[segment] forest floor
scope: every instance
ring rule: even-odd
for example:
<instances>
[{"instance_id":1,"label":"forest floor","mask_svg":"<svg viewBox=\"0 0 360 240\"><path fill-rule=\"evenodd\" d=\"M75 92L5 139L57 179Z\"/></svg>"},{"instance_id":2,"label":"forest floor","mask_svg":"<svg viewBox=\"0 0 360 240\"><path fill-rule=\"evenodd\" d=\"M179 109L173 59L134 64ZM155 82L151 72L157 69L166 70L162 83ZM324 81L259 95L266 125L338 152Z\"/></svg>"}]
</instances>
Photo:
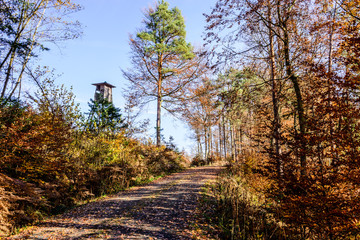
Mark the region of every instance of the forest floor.
<instances>
[{"instance_id":1,"label":"forest floor","mask_svg":"<svg viewBox=\"0 0 360 240\"><path fill-rule=\"evenodd\" d=\"M215 180L217 174L222 167L218 166L207 166L203 167L191 168L180 173L176 173L157 180L146 186L136 187L130 189L86 204L73 209L63 214L52 217L34 226L23 229L16 235L5 239L31 239L35 240L46 239L211 239L211 237L197 237L197 232L194 228L194 223L198 221L196 211L199 198L201 195L201 189L205 183Z\"/></svg>"}]
</instances>

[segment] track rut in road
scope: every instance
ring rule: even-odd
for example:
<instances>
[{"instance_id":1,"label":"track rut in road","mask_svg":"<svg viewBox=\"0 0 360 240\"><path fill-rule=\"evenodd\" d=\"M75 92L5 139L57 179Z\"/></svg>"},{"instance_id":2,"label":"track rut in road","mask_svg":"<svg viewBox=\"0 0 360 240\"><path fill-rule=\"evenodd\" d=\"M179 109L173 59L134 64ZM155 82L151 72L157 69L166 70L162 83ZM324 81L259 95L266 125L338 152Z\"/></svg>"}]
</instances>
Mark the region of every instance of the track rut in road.
<instances>
[{"instance_id":1,"label":"track rut in road","mask_svg":"<svg viewBox=\"0 0 360 240\"><path fill-rule=\"evenodd\" d=\"M18 235L6 239L31 239L35 240L46 239L192 239L190 226L194 216L192 215L196 208L197 200L200 195L201 188L206 182L214 180L221 167L217 166L207 166L188 169L183 172L174 174L158 180L148 185L134 188L76 208L59 216L56 216L23 231Z\"/></svg>"}]
</instances>

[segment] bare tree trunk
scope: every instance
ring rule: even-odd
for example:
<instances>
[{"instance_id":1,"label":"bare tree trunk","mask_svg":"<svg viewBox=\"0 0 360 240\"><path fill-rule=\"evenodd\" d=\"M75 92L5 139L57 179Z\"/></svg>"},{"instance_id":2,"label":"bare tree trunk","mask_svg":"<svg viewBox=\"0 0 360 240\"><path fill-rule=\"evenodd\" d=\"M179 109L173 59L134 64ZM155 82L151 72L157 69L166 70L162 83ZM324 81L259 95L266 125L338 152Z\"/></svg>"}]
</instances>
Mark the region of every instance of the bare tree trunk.
<instances>
[{"instance_id":1,"label":"bare tree trunk","mask_svg":"<svg viewBox=\"0 0 360 240\"><path fill-rule=\"evenodd\" d=\"M162 86L163 74L162 70L163 66L163 58L162 54L159 54L158 57L158 72L157 91L157 110L156 129L156 144L158 148L161 144L161 116L162 96Z\"/></svg>"},{"instance_id":2,"label":"bare tree trunk","mask_svg":"<svg viewBox=\"0 0 360 240\"><path fill-rule=\"evenodd\" d=\"M219 154L222 159L223 154L222 153L222 135L221 126L221 122L220 120L218 124L219 134Z\"/></svg>"},{"instance_id":3,"label":"bare tree trunk","mask_svg":"<svg viewBox=\"0 0 360 240\"><path fill-rule=\"evenodd\" d=\"M291 80L295 92L296 100L296 107L299 126L299 130L298 137L300 144L299 154L300 160L300 172L301 178L305 177L306 173L306 144L305 140L306 128L306 122L301 91L299 83L298 78L294 73L290 57L290 43L287 18L285 21L279 18L279 23L283 31L284 56L287 78ZM278 15L280 16L281 12L279 2L278 5Z\"/></svg>"},{"instance_id":4,"label":"bare tree trunk","mask_svg":"<svg viewBox=\"0 0 360 240\"><path fill-rule=\"evenodd\" d=\"M202 153L202 148L201 139L200 132L197 128L195 131L197 143L197 150L198 156L202 156L203 152Z\"/></svg>"},{"instance_id":5,"label":"bare tree trunk","mask_svg":"<svg viewBox=\"0 0 360 240\"><path fill-rule=\"evenodd\" d=\"M215 135L216 137L216 153L218 157L222 156L220 154L220 150L221 146L220 139L219 137Z\"/></svg>"},{"instance_id":6,"label":"bare tree trunk","mask_svg":"<svg viewBox=\"0 0 360 240\"><path fill-rule=\"evenodd\" d=\"M236 160L237 158L237 141L236 128L233 124L232 126L232 130L233 140L233 159Z\"/></svg>"},{"instance_id":7,"label":"bare tree trunk","mask_svg":"<svg viewBox=\"0 0 360 240\"><path fill-rule=\"evenodd\" d=\"M232 122L229 122L230 138L231 155L231 157L234 162L235 158L235 154L234 149L235 148L234 143L234 134L233 127L231 123Z\"/></svg>"},{"instance_id":8,"label":"bare tree trunk","mask_svg":"<svg viewBox=\"0 0 360 240\"><path fill-rule=\"evenodd\" d=\"M202 159L203 155L203 148L201 140L201 136L199 133L198 138L198 144L199 152L198 150L199 156L201 156Z\"/></svg>"},{"instance_id":9,"label":"bare tree trunk","mask_svg":"<svg viewBox=\"0 0 360 240\"><path fill-rule=\"evenodd\" d=\"M273 114L273 129L274 149L276 162L276 166L277 172L279 179L282 175L282 163L280 157L280 142L279 144L280 136L280 121L279 110L278 93L278 89L275 70L275 62L274 39L274 34L271 28L269 28L269 58L270 70L270 74L272 89ZM271 6L269 1L268 6L268 20L271 26L272 22Z\"/></svg>"},{"instance_id":10,"label":"bare tree trunk","mask_svg":"<svg viewBox=\"0 0 360 240\"><path fill-rule=\"evenodd\" d=\"M11 55L11 56L8 67L7 68L6 74L5 75L5 79L3 87L0 98L5 98L5 97L7 86L10 80L11 74L11 70L13 69L13 65L15 58L15 53L16 55L15 50Z\"/></svg>"},{"instance_id":11,"label":"bare tree trunk","mask_svg":"<svg viewBox=\"0 0 360 240\"><path fill-rule=\"evenodd\" d=\"M34 31L32 34L32 40L31 38L32 43L28 50L26 55L22 64L22 68L19 75L15 85L13 89L9 95L8 98L9 99L11 98L21 83L23 74L24 74L26 67L30 59L35 43L36 38L38 31L39 28L42 22L47 8L45 6L43 10L43 11L39 20L36 26L33 30ZM48 4L48 0L44 1L44 3L46 6ZM20 89L19 91L19 99L20 97Z\"/></svg>"},{"instance_id":12,"label":"bare tree trunk","mask_svg":"<svg viewBox=\"0 0 360 240\"><path fill-rule=\"evenodd\" d=\"M240 133L241 127L239 126L236 130L236 134L237 148L236 146L237 152L237 156L240 156L241 152L241 142L242 144L240 137L241 134Z\"/></svg>"},{"instance_id":13,"label":"bare tree trunk","mask_svg":"<svg viewBox=\"0 0 360 240\"><path fill-rule=\"evenodd\" d=\"M223 122L222 120L223 126L223 139L224 149L223 147L224 151L224 156L226 160L227 157L227 151L226 136L226 128L225 124L226 125L225 121L225 117L223 115Z\"/></svg>"},{"instance_id":14,"label":"bare tree trunk","mask_svg":"<svg viewBox=\"0 0 360 240\"><path fill-rule=\"evenodd\" d=\"M213 135L211 125L209 128L209 139L208 137L209 141L209 153L211 159L213 155Z\"/></svg>"},{"instance_id":15,"label":"bare tree trunk","mask_svg":"<svg viewBox=\"0 0 360 240\"><path fill-rule=\"evenodd\" d=\"M244 152L243 147L243 131L241 127L239 130L239 153L242 154L243 154L243 150Z\"/></svg>"},{"instance_id":16,"label":"bare tree trunk","mask_svg":"<svg viewBox=\"0 0 360 240\"><path fill-rule=\"evenodd\" d=\"M161 110L162 100L160 87L159 87L157 99L157 111L156 128L156 145L159 147L161 144Z\"/></svg>"},{"instance_id":17,"label":"bare tree trunk","mask_svg":"<svg viewBox=\"0 0 360 240\"><path fill-rule=\"evenodd\" d=\"M17 26L16 35L11 47L7 55L0 64L0 71L5 64L8 58L10 57L9 63L6 74L5 73L5 78L2 91L0 97L5 99L6 92L10 79L13 68L14 61L16 56L17 46L22 35L26 27L30 22L31 19L36 15L40 16L38 23L32 30L34 31L31 39L32 43L26 55L22 64L22 68L18 77L14 88L7 97L9 100L19 86L21 82L23 74L31 56L32 50L35 44L35 41L37 36L38 30L42 22L49 0L43 0L36 3L36 6L31 13L32 14L27 14L26 6L25 8L26 3L24 1L19 18L20 19ZM37 14L42 5L44 7L43 12L39 15Z\"/></svg>"},{"instance_id":18,"label":"bare tree trunk","mask_svg":"<svg viewBox=\"0 0 360 240\"><path fill-rule=\"evenodd\" d=\"M330 108L331 104L332 88L331 84L332 84L330 79L332 74L332 69L333 61L332 57L333 53L333 43L334 27L334 23L336 19L336 17L337 5L336 5L332 13L331 20L333 21L330 25L329 47L328 64L328 108ZM336 146L336 142L333 141L330 145L331 151L337 155L337 151L335 151ZM331 137L333 134L333 121L329 121L329 133ZM329 164L333 164L334 163L330 158L329 160Z\"/></svg>"},{"instance_id":19,"label":"bare tree trunk","mask_svg":"<svg viewBox=\"0 0 360 240\"><path fill-rule=\"evenodd\" d=\"M205 150L204 148L205 152L205 160L207 160L208 156L208 131L206 126L204 126L204 144Z\"/></svg>"},{"instance_id":20,"label":"bare tree trunk","mask_svg":"<svg viewBox=\"0 0 360 240\"><path fill-rule=\"evenodd\" d=\"M296 96L297 112L300 133L299 131L300 150L299 148L300 164L300 173L302 177L305 177L306 173L306 144L305 140L306 126L306 122L304 112L302 96L299 83L298 81L298 77L295 76L292 70L289 57L289 53L288 46L289 48L288 44L286 48L285 46L285 62L287 70L287 74L291 81L292 81Z\"/></svg>"}]
</instances>

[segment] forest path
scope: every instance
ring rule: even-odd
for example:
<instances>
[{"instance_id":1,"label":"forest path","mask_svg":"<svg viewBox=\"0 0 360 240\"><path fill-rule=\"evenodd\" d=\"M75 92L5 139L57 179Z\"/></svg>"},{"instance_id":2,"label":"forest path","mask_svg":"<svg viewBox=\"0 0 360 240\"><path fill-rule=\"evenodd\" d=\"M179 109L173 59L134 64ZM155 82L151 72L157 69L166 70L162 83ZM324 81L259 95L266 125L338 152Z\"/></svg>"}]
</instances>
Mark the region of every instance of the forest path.
<instances>
[{"instance_id":1,"label":"forest path","mask_svg":"<svg viewBox=\"0 0 360 240\"><path fill-rule=\"evenodd\" d=\"M191 232L191 225L202 186L207 182L214 180L221 167L219 166L205 166L203 167L191 168L180 173L176 173L160 179L148 185L139 187L135 187L129 190L83 205L61 215L56 216L23 231L18 235L6 239L31 239L35 240L46 239L192 239Z\"/></svg>"}]
</instances>

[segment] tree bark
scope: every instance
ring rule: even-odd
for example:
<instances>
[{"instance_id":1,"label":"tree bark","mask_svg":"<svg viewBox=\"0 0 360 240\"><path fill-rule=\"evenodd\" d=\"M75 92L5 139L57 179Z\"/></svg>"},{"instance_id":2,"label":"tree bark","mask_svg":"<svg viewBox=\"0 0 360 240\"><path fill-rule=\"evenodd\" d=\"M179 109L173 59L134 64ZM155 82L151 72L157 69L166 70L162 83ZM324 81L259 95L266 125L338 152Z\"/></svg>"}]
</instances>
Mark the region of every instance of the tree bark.
<instances>
[{"instance_id":1,"label":"tree bark","mask_svg":"<svg viewBox=\"0 0 360 240\"><path fill-rule=\"evenodd\" d=\"M225 118L223 115L223 140L224 148L223 146L224 152L224 156L226 160L227 157L227 150L226 135L226 127Z\"/></svg>"},{"instance_id":2,"label":"tree bark","mask_svg":"<svg viewBox=\"0 0 360 240\"><path fill-rule=\"evenodd\" d=\"M270 74L272 89L273 116L273 130L274 148L276 164L277 174L279 178L282 176L282 163L280 157L280 142L279 144L280 136L280 121L279 110L278 89L276 78L275 67L275 61L274 38L274 34L271 28L269 27L269 58L270 70ZM272 15L270 2L269 0L268 7L268 16L269 26L271 26L272 22Z\"/></svg>"},{"instance_id":3,"label":"tree bark","mask_svg":"<svg viewBox=\"0 0 360 240\"><path fill-rule=\"evenodd\" d=\"M6 73L6 75L2 91L0 98L5 98L5 97L7 86L10 80L11 71L13 67L13 65L15 58L15 53L16 55L15 50L11 55L11 56L8 67Z\"/></svg>"},{"instance_id":4,"label":"tree bark","mask_svg":"<svg viewBox=\"0 0 360 240\"><path fill-rule=\"evenodd\" d=\"M205 152L205 160L207 160L208 156L208 135L207 126L204 126L204 144L205 150L204 148Z\"/></svg>"},{"instance_id":5,"label":"tree bark","mask_svg":"<svg viewBox=\"0 0 360 240\"><path fill-rule=\"evenodd\" d=\"M157 111L156 128L156 145L159 147L161 144L161 109L162 101L161 92L160 94L158 90L157 102Z\"/></svg>"},{"instance_id":6,"label":"tree bark","mask_svg":"<svg viewBox=\"0 0 360 240\"><path fill-rule=\"evenodd\" d=\"M221 122L219 119L218 129L219 127L219 154L222 159L223 154L222 153L222 135L221 126Z\"/></svg>"},{"instance_id":7,"label":"tree bark","mask_svg":"<svg viewBox=\"0 0 360 240\"><path fill-rule=\"evenodd\" d=\"M161 116L162 98L162 84L163 76L162 71L163 65L162 67L163 56L160 54L158 57L158 72L157 91L157 110L156 129L156 145L158 148L161 144Z\"/></svg>"},{"instance_id":8,"label":"tree bark","mask_svg":"<svg viewBox=\"0 0 360 240\"><path fill-rule=\"evenodd\" d=\"M296 97L296 105L298 116L299 129L300 131L298 136L300 143L299 155L300 159L300 174L302 178L306 176L306 144L305 140L306 128L306 123L303 104L302 96L298 78L293 71L291 62L290 57L289 35L288 34L287 23L283 21L284 39L284 52L286 72L287 76L292 82Z\"/></svg>"}]
</instances>

